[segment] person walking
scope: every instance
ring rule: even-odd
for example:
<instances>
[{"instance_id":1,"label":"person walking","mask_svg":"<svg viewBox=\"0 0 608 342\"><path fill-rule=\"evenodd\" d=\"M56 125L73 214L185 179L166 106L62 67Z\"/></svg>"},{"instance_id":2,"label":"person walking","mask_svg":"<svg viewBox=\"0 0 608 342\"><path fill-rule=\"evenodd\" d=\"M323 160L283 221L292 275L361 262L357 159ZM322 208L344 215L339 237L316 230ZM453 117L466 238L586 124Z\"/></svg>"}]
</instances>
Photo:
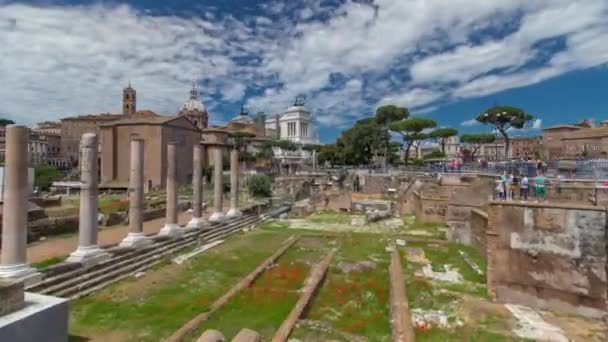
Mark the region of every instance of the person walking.
<instances>
[{"instance_id":1,"label":"person walking","mask_svg":"<svg viewBox=\"0 0 608 342\"><path fill-rule=\"evenodd\" d=\"M529 178L524 174L520 182L520 198L522 202L524 202L528 200L529 192Z\"/></svg>"},{"instance_id":2,"label":"person walking","mask_svg":"<svg viewBox=\"0 0 608 342\"><path fill-rule=\"evenodd\" d=\"M535 184L537 201L545 201L546 193L546 187L545 182L546 184L546 178L542 172L539 172L535 179Z\"/></svg>"}]
</instances>

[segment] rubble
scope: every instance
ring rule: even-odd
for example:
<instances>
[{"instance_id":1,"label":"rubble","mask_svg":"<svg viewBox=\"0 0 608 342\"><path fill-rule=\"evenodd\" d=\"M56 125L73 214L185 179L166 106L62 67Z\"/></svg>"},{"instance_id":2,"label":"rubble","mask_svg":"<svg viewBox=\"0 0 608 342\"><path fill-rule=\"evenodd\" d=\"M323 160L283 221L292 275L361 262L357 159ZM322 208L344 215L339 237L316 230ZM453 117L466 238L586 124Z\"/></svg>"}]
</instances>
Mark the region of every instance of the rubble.
<instances>
[{"instance_id":1,"label":"rubble","mask_svg":"<svg viewBox=\"0 0 608 342\"><path fill-rule=\"evenodd\" d=\"M506 304L505 307L511 312L518 322L518 327L512 331L519 337L537 341L558 342L568 342L569 340L564 334L563 330L556 326L550 324L543 320L539 313L528 307L522 305Z\"/></svg>"},{"instance_id":2,"label":"rubble","mask_svg":"<svg viewBox=\"0 0 608 342\"><path fill-rule=\"evenodd\" d=\"M463 278L457 270L452 269L450 265L444 265L445 272L437 272L433 271L432 267L430 264L422 267L421 274L426 278L434 279L435 280L453 283L459 283L463 282Z\"/></svg>"},{"instance_id":3,"label":"rubble","mask_svg":"<svg viewBox=\"0 0 608 342\"><path fill-rule=\"evenodd\" d=\"M405 249L407 261L413 263L421 264L426 265L430 264L430 262L426 257L424 250L421 248L407 248Z\"/></svg>"},{"instance_id":4,"label":"rubble","mask_svg":"<svg viewBox=\"0 0 608 342\"><path fill-rule=\"evenodd\" d=\"M404 221L398 218L394 218L392 219L391 219L383 221L384 227L388 229L396 229L400 228L404 226Z\"/></svg>"},{"instance_id":5,"label":"rubble","mask_svg":"<svg viewBox=\"0 0 608 342\"><path fill-rule=\"evenodd\" d=\"M342 262L344 261L339 262L337 266L342 272L347 274L354 273L363 273L363 272L375 269L377 265L374 261L368 260L364 260L358 262L352 263Z\"/></svg>"},{"instance_id":6,"label":"rubble","mask_svg":"<svg viewBox=\"0 0 608 342\"><path fill-rule=\"evenodd\" d=\"M434 328L446 329L450 329L464 326L464 323L459 319L451 316L445 312L440 310L426 310L418 308L411 309L411 316L412 322L417 329L422 330L426 330Z\"/></svg>"}]
</instances>

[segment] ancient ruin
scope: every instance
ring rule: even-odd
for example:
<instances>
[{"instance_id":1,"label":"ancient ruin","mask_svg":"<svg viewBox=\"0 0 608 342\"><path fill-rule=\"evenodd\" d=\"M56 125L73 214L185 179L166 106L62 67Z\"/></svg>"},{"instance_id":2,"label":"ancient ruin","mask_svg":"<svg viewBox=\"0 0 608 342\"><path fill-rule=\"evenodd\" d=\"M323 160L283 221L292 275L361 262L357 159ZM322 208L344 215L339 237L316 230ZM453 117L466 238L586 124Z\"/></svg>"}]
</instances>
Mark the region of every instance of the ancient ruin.
<instances>
[{"instance_id":1,"label":"ancient ruin","mask_svg":"<svg viewBox=\"0 0 608 342\"><path fill-rule=\"evenodd\" d=\"M167 186L163 198L165 219L154 235L144 230L150 196L144 193L145 142L134 135L130 145L130 178L126 234L113 244L101 244L97 161L97 135L84 134L81 144L81 159L78 243L76 250L53 264L35 268L27 264L27 196L19 187L26 164L19 156L27 138L19 125L8 128L7 176L12 181L5 191L0 289L0 340L19 331L17 342L43 336L49 341L67 341L67 335L110 339L114 341L322 341L531 340L550 341L604 341L608 336L604 321L608 305L606 209L602 202L603 190L575 182L558 192L551 188L546 202L498 201L492 197L492 176L456 174L434 175L423 174L373 175L355 170L343 175L311 174L275 178L273 203L242 204L238 149L219 142L203 142L186 151L176 142L167 143ZM191 193L181 195L176 176L177 154L193 153ZM206 211L203 176L207 148L213 157L213 203ZM230 209L223 212L223 153L230 148ZM27 315L32 309L41 314Z\"/></svg>"}]
</instances>

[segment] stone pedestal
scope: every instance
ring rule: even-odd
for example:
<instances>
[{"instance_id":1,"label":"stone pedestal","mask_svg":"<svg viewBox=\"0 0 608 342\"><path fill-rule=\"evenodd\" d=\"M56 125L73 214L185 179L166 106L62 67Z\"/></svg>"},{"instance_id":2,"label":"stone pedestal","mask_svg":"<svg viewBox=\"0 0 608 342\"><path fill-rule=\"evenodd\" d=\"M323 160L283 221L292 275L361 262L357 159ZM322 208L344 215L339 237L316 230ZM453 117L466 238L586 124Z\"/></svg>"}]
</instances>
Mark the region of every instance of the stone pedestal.
<instances>
[{"instance_id":1,"label":"stone pedestal","mask_svg":"<svg viewBox=\"0 0 608 342\"><path fill-rule=\"evenodd\" d=\"M150 245L153 242L145 236L143 232L143 209L144 201L143 197L144 177L144 141L140 138L133 138L130 144L131 148L130 153L130 175L129 198L130 202L129 213L129 232L119 246L139 248Z\"/></svg>"},{"instance_id":2,"label":"stone pedestal","mask_svg":"<svg viewBox=\"0 0 608 342\"><path fill-rule=\"evenodd\" d=\"M26 263L27 233L28 217L27 219L28 197L28 146L30 130L25 126L19 125L11 125L6 128L6 147L4 173L5 182L2 224L2 247L0 259L0 278L8 278L21 279L27 284L32 284L38 282L42 279L42 275Z\"/></svg>"},{"instance_id":3,"label":"stone pedestal","mask_svg":"<svg viewBox=\"0 0 608 342\"><path fill-rule=\"evenodd\" d=\"M89 267L109 259L110 255L101 249L98 245L98 141L97 135L92 133L85 133L82 138L80 146L80 167L81 177L79 219L79 244L77 250L70 255L67 260L69 262L79 262L85 267Z\"/></svg>"},{"instance_id":4,"label":"stone pedestal","mask_svg":"<svg viewBox=\"0 0 608 342\"><path fill-rule=\"evenodd\" d=\"M209 218L209 221L214 222L220 222L225 220L225 216L223 212L223 186L222 182L223 160L223 151L221 146L213 146L214 154L214 210L212 214Z\"/></svg>"},{"instance_id":5,"label":"stone pedestal","mask_svg":"<svg viewBox=\"0 0 608 342\"><path fill-rule=\"evenodd\" d=\"M177 170L177 144L174 142L170 142L167 146L167 169L166 192L166 214L165 223L159 233L161 235L176 237L182 236L183 232L178 223L178 213L177 209L178 205L178 193Z\"/></svg>"},{"instance_id":6,"label":"stone pedestal","mask_svg":"<svg viewBox=\"0 0 608 342\"><path fill-rule=\"evenodd\" d=\"M230 208L226 215L227 218L237 218L242 216L242 214L238 207L238 188L239 184L238 180L239 160L239 151L235 148L231 150L230 157L230 180L231 184L230 199Z\"/></svg>"},{"instance_id":7,"label":"stone pedestal","mask_svg":"<svg viewBox=\"0 0 608 342\"><path fill-rule=\"evenodd\" d=\"M186 227L188 228L199 229L205 227L206 221L203 216L202 206L203 194L203 189L202 174L204 155L204 147L200 144L193 145L193 168L192 185L193 189L192 206L192 218L188 223Z\"/></svg>"},{"instance_id":8,"label":"stone pedestal","mask_svg":"<svg viewBox=\"0 0 608 342\"><path fill-rule=\"evenodd\" d=\"M66 299L26 292L25 295L25 304L21 309L4 316L0 317L0 341L23 342L39 341L50 342L68 342L68 305L69 301Z\"/></svg>"}]
</instances>

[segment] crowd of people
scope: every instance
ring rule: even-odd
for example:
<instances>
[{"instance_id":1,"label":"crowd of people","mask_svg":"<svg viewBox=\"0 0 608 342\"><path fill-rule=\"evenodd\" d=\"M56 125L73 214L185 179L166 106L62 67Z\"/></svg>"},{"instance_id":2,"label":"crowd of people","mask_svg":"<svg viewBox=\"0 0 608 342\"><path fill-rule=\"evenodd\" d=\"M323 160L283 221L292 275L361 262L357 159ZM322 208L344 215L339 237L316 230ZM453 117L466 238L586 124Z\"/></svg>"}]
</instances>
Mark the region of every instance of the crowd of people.
<instances>
[{"instance_id":1,"label":"crowd of people","mask_svg":"<svg viewBox=\"0 0 608 342\"><path fill-rule=\"evenodd\" d=\"M523 202L528 201L532 194L535 197L537 202L546 200L547 188L549 182L542 171L539 171L535 177L533 177L533 185L530 179L525 173L519 177L515 177L512 173L508 175L506 171L500 176L496 178L495 197L501 200L514 200L515 186L519 185L519 199ZM563 176L558 175L555 180L555 187L558 194L561 193ZM533 191L531 195L532 185L533 187Z\"/></svg>"}]
</instances>

